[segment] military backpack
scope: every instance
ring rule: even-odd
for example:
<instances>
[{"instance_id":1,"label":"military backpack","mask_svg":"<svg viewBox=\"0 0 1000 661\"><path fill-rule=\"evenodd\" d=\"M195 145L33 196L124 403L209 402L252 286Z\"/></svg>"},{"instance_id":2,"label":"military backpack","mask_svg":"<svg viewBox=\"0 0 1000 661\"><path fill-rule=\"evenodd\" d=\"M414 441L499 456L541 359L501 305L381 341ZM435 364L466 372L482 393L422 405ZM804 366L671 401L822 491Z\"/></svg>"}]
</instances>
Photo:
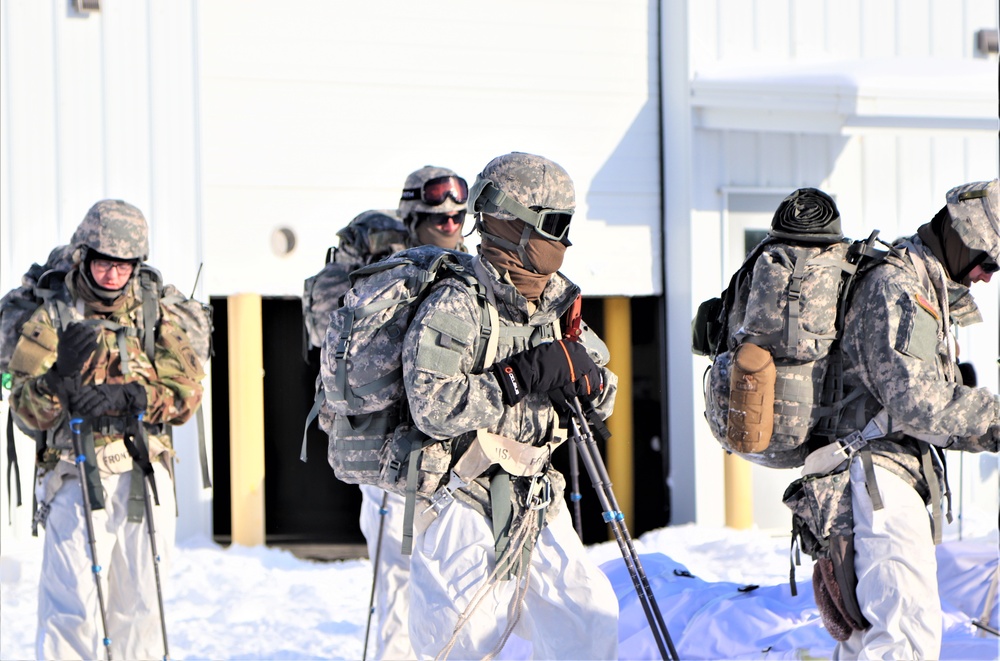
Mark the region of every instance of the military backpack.
<instances>
[{"instance_id":1,"label":"military backpack","mask_svg":"<svg viewBox=\"0 0 1000 661\"><path fill-rule=\"evenodd\" d=\"M389 211L365 211L338 232L339 245L328 250L325 265L321 271L305 280L302 301L305 341L305 350L321 347L325 336L331 313L339 307L343 296L351 286L349 274L356 269L384 258L395 252L405 249L408 235L405 226Z\"/></svg>"},{"instance_id":2,"label":"military backpack","mask_svg":"<svg viewBox=\"0 0 1000 661\"><path fill-rule=\"evenodd\" d=\"M481 310L481 335L466 339L476 345L478 370L491 362L499 334L491 331L499 326L496 310L488 301L486 286L475 276L472 254L427 245L406 250L351 273L351 287L343 297L343 305L333 312L321 352L320 384L307 426L318 416L321 428L329 435L328 461L339 479L348 483L373 485L402 495L409 481L420 480L419 492L432 493L448 470L451 458L445 445L429 439L411 424L403 382L402 347L408 325L433 284L444 278L455 278L469 287ZM300 458L306 460L305 437Z\"/></svg>"},{"instance_id":3,"label":"military backpack","mask_svg":"<svg viewBox=\"0 0 1000 661\"><path fill-rule=\"evenodd\" d=\"M879 231L874 231L867 240L852 241L841 236L836 240L816 241L804 231L800 241L788 228L777 236L773 232L752 250L720 296L701 303L692 325L692 351L713 359L704 376L705 416L714 436L724 448L756 464L776 468L800 467L811 450L834 441L833 427L837 413L848 403L842 392L842 363L838 345L851 289L855 279L887 254L875 248Z\"/></svg>"}]
</instances>

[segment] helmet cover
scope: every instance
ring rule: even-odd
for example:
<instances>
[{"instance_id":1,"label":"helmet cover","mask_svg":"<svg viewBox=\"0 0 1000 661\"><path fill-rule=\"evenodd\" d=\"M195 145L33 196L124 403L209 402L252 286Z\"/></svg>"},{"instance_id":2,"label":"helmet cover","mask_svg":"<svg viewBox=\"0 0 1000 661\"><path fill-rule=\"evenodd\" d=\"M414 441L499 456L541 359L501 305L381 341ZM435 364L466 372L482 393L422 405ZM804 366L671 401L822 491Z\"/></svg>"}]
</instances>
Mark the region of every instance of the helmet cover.
<instances>
[{"instance_id":1,"label":"helmet cover","mask_svg":"<svg viewBox=\"0 0 1000 661\"><path fill-rule=\"evenodd\" d=\"M994 263L1000 263L1000 189L997 178L991 181L972 182L950 189L946 196L946 205L951 222L951 227L970 250L985 252Z\"/></svg>"},{"instance_id":2,"label":"helmet cover","mask_svg":"<svg viewBox=\"0 0 1000 661\"><path fill-rule=\"evenodd\" d=\"M140 210L134 206L121 200L106 199L98 202L91 207L73 235L70 243L76 248L86 248L115 259L126 261L133 260L143 261L148 258L149 250L147 222Z\"/></svg>"},{"instance_id":3,"label":"helmet cover","mask_svg":"<svg viewBox=\"0 0 1000 661\"><path fill-rule=\"evenodd\" d=\"M531 209L552 209L571 210L575 209L575 191L572 179L562 166L544 157L520 152L512 152L495 158L486 165L476 180L488 180L498 189L522 205ZM504 209L490 210L489 215L502 220L517 220L515 215ZM470 204L474 210L477 200L470 200ZM473 191L481 191L482 187L474 186Z\"/></svg>"}]
</instances>

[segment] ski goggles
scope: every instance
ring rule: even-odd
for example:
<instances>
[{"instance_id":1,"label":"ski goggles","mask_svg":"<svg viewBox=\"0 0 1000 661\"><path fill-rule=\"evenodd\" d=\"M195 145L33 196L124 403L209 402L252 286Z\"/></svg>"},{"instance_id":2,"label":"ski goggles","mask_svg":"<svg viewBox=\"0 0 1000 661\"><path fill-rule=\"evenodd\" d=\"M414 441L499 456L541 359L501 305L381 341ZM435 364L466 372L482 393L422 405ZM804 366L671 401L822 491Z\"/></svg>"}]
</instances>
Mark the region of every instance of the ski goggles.
<instances>
[{"instance_id":1,"label":"ski goggles","mask_svg":"<svg viewBox=\"0 0 1000 661\"><path fill-rule=\"evenodd\" d=\"M407 188L402 191L401 200L406 201L419 200L431 206L436 206L442 204L450 197L455 203L462 204L468 201L469 189L466 180L456 175L431 178L418 188Z\"/></svg>"},{"instance_id":2,"label":"ski goggles","mask_svg":"<svg viewBox=\"0 0 1000 661\"><path fill-rule=\"evenodd\" d=\"M550 240L562 242L569 246L567 237L574 209L547 209L535 207L529 208L521 204L496 187L492 182L486 179L478 179L471 191L472 211L491 214L499 210L507 211L534 228L537 233Z\"/></svg>"}]
</instances>

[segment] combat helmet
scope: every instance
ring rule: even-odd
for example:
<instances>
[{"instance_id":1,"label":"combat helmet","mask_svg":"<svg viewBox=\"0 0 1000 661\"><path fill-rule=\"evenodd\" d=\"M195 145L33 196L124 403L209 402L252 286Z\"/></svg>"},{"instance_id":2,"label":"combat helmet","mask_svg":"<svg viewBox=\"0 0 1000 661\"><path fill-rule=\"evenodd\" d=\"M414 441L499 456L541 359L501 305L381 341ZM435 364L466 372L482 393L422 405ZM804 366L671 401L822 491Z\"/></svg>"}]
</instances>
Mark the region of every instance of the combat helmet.
<instances>
[{"instance_id":1,"label":"combat helmet","mask_svg":"<svg viewBox=\"0 0 1000 661\"><path fill-rule=\"evenodd\" d=\"M540 156L518 152L513 152L493 159L478 176L470 192L470 207L473 213L486 214L501 220L520 220L547 239L560 241L568 245L568 229L575 207L575 189L571 178L563 167L552 161Z\"/></svg>"},{"instance_id":2,"label":"combat helmet","mask_svg":"<svg viewBox=\"0 0 1000 661\"><path fill-rule=\"evenodd\" d=\"M81 256L86 259L86 253L95 253L121 261L145 261L149 255L148 228L146 220L138 208L121 200L106 199L98 202L92 206L76 230L71 240L71 245L85 253Z\"/></svg>"},{"instance_id":3,"label":"combat helmet","mask_svg":"<svg viewBox=\"0 0 1000 661\"><path fill-rule=\"evenodd\" d=\"M436 166L427 165L411 173L405 180L398 207L398 216L412 233L415 229L415 223L418 213L451 214L467 212L468 186L466 180L450 169Z\"/></svg>"},{"instance_id":4,"label":"combat helmet","mask_svg":"<svg viewBox=\"0 0 1000 661\"><path fill-rule=\"evenodd\" d=\"M977 264L988 260L995 264L1000 262L1000 183L996 180L972 182L950 189L946 196L946 206L950 219L951 227L968 249L980 255Z\"/></svg>"}]
</instances>

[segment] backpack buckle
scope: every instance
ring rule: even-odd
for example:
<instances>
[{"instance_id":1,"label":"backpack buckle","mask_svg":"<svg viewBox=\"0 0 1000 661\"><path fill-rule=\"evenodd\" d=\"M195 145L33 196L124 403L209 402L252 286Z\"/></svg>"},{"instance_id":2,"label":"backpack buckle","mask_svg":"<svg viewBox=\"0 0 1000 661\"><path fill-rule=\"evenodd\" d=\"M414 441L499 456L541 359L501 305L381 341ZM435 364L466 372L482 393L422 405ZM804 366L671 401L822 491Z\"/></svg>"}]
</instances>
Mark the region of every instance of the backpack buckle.
<instances>
[{"instance_id":1,"label":"backpack buckle","mask_svg":"<svg viewBox=\"0 0 1000 661\"><path fill-rule=\"evenodd\" d=\"M454 470L451 470L448 484L438 489L432 496L430 500L430 505L422 513L426 513L433 509L438 515L449 505L455 500L454 496L454 492L468 485Z\"/></svg>"}]
</instances>

